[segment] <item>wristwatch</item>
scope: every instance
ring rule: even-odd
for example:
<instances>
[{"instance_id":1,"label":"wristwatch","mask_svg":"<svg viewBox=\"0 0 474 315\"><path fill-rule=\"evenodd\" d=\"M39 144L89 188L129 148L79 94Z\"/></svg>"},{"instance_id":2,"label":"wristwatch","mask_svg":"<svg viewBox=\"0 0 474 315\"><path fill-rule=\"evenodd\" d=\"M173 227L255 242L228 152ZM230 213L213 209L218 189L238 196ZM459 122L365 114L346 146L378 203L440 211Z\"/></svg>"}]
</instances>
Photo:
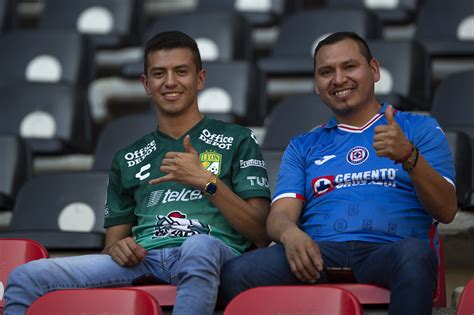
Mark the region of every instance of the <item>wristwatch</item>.
<instances>
[{"instance_id":1,"label":"wristwatch","mask_svg":"<svg viewBox=\"0 0 474 315\"><path fill-rule=\"evenodd\" d=\"M208 182L205 186L203 191L207 194L211 195L211 196L216 194L217 188L217 176L213 174L212 174Z\"/></svg>"}]
</instances>

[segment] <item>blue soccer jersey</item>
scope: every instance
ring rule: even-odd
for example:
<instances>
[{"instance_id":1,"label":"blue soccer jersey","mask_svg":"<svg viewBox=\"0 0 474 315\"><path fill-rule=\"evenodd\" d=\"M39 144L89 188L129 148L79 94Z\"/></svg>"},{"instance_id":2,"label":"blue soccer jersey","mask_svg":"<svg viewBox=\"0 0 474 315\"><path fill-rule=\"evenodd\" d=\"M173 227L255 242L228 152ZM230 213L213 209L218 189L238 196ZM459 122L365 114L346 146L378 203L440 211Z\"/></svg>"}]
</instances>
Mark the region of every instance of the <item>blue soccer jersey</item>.
<instances>
[{"instance_id":1,"label":"blue soccer jersey","mask_svg":"<svg viewBox=\"0 0 474 315\"><path fill-rule=\"evenodd\" d=\"M384 115L387 103L367 124L360 128L337 123L334 116L327 124L292 139L283 156L273 201L286 197L302 199L305 203L300 219L300 227L315 240L343 241L391 242L412 237L426 240L430 239L430 230L433 220L431 215L424 210L418 198L409 174L403 170L401 165L385 157L378 157L372 146L375 126L388 124ZM453 161L445 134L435 119L427 116L395 111L394 118L406 135L432 167L454 186L455 176Z\"/></svg>"}]
</instances>

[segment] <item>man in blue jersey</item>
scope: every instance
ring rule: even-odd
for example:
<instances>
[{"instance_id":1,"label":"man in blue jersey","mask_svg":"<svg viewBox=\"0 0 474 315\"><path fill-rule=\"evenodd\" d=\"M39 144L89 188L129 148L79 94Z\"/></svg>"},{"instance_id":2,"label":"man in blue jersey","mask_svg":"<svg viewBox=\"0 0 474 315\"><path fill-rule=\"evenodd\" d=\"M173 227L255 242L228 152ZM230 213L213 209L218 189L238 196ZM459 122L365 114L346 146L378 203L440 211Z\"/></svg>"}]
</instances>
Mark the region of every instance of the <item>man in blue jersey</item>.
<instances>
[{"instance_id":1,"label":"man in blue jersey","mask_svg":"<svg viewBox=\"0 0 474 315\"><path fill-rule=\"evenodd\" d=\"M340 32L329 36L317 45L314 56L315 73L314 78L316 92L333 112L333 116L327 124L292 139L284 154L267 224L267 232L276 245L250 252L225 264L221 275L222 295L226 301L248 288L265 285L328 283L327 267L351 267L358 283L378 284L391 289L389 314L431 314L437 275L437 245L436 222L448 223L452 221L457 210L454 167L446 137L436 121L430 117L397 111L391 105L378 103L374 93L374 85L380 78L379 64L373 57L365 41L354 33Z\"/></svg>"}]
</instances>

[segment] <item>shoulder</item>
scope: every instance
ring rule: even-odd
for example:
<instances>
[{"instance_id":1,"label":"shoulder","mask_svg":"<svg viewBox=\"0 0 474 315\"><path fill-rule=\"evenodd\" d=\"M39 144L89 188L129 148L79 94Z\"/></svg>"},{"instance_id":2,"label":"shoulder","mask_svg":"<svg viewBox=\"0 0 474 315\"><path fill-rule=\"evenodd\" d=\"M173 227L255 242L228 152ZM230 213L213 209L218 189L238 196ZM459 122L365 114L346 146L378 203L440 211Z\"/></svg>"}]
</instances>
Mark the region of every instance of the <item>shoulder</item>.
<instances>
[{"instance_id":1,"label":"shoulder","mask_svg":"<svg viewBox=\"0 0 474 315\"><path fill-rule=\"evenodd\" d=\"M227 135L231 136L235 139L242 139L246 138L250 136L255 137L250 129L233 123L224 122L219 120L209 119L209 123L206 126L202 131L204 133L206 129L213 134L218 133Z\"/></svg>"},{"instance_id":2,"label":"shoulder","mask_svg":"<svg viewBox=\"0 0 474 315\"><path fill-rule=\"evenodd\" d=\"M295 146L303 146L301 147L311 146L319 143L325 139L329 137L329 135L328 130L323 126L325 125L319 125L314 128L310 131L296 136L291 139L290 144L294 145Z\"/></svg>"},{"instance_id":3,"label":"shoulder","mask_svg":"<svg viewBox=\"0 0 474 315\"><path fill-rule=\"evenodd\" d=\"M152 152L157 150L157 142L155 137L152 132L147 134L121 149L115 154L114 160L123 160L127 161L135 159L139 156L147 155L147 152Z\"/></svg>"}]
</instances>

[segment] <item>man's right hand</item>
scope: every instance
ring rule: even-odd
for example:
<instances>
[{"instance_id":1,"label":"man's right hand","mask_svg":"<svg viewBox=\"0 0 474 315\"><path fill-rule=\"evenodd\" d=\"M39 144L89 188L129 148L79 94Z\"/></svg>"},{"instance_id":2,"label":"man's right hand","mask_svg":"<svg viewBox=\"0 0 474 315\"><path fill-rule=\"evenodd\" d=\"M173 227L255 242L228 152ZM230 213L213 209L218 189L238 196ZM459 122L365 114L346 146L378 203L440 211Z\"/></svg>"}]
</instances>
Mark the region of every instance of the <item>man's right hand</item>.
<instances>
[{"instance_id":1,"label":"man's right hand","mask_svg":"<svg viewBox=\"0 0 474 315\"><path fill-rule=\"evenodd\" d=\"M115 262L122 266L132 267L137 265L146 257L147 251L143 247L138 244L130 237L125 238L117 241L110 246L105 252L106 254L110 255Z\"/></svg>"},{"instance_id":2,"label":"man's right hand","mask_svg":"<svg viewBox=\"0 0 474 315\"><path fill-rule=\"evenodd\" d=\"M317 243L313 240L304 232L298 228L295 227L284 232L281 239L283 245L285 249L286 256L291 270L297 279L304 282L315 283L320 277L320 273L323 269L323 260Z\"/></svg>"}]
</instances>

